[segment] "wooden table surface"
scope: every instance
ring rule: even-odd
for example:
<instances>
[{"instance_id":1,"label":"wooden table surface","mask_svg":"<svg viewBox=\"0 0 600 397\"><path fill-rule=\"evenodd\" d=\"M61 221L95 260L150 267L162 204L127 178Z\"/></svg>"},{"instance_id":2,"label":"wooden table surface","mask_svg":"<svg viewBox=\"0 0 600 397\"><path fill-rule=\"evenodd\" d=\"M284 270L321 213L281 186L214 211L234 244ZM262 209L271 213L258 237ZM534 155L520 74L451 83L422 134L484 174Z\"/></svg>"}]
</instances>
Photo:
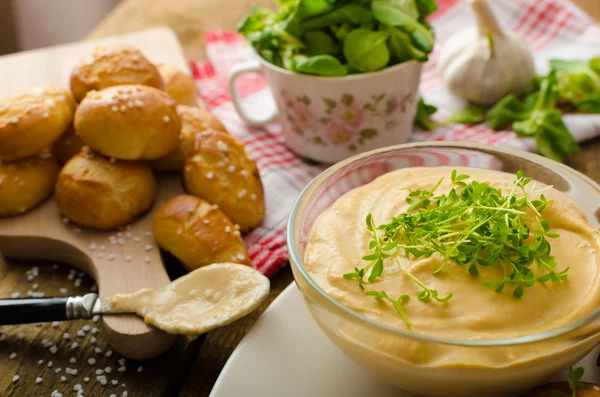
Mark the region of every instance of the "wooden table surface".
<instances>
[{"instance_id":1,"label":"wooden table surface","mask_svg":"<svg viewBox=\"0 0 600 397\"><path fill-rule=\"evenodd\" d=\"M48 396L56 388L65 396L76 395L75 389L80 384L86 396L122 396L125 389L130 397L168 396L199 397L208 396L217 377L234 348L270 303L293 279L289 268L285 268L272 279L271 293L259 309L245 318L191 342L181 339L174 348L162 356L150 361L118 363L120 358L114 353L110 354L101 330L96 330L94 321L79 321L54 324L3 327L0 336L0 396ZM204 30L219 27L232 30L251 4L270 5L272 0L153 0L151 4L145 0L124 0L89 36L95 38L130 32L156 26L169 26L176 31L186 54L191 60L204 58L202 41ZM23 296L42 291L47 295L81 294L90 290L94 282L87 276L60 264L16 260L4 261L0 259L0 297L8 297L17 292ZM600 183L600 138L582 145L581 153L572 158L571 166ZM577 4L600 20L600 0L576 0ZM96 371L108 369L110 373L105 372L107 385L96 380ZM19 379L13 382L13 375L18 375Z\"/></svg>"}]
</instances>

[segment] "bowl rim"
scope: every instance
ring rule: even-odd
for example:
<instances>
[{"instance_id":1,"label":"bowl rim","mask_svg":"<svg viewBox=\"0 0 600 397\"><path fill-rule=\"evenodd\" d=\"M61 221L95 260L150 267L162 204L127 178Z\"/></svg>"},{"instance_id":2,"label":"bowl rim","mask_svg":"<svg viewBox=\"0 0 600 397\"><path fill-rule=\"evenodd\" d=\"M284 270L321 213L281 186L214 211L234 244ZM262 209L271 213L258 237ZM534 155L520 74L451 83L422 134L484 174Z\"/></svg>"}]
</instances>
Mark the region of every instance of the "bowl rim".
<instances>
[{"instance_id":1,"label":"bowl rim","mask_svg":"<svg viewBox=\"0 0 600 397\"><path fill-rule=\"evenodd\" d=\"M493 347L532 343L549 339L560 336L587 325L600 317L600 308L584 317L564 326L549 331L528 335L508 338L480 340L456 339L431 336L400 329L374 321L347 307L328 295L312 278L307 272L295 246L296 236L294 230L295 222L299 206L310 197L304 197L315 187L322 184L333 174L339 170L357 161L375 155L410 148L441 148L476 150L486 153L498 153L507 154L534 162L553 171L551 167L557 168L583 180L600 192L600 186L590 178L576 170L563 164L537 154L514 149L474 143L448 142L429 142L423 142L395 145L377 149L353 156L329 167L314 178L305 186L296 199L291 209L286 228L287 245L291 264L311 287L318 292L320 296L346 314L371 326L396 335L415 340L450 345L484 347Z\"/></svg>"}]
</instances>

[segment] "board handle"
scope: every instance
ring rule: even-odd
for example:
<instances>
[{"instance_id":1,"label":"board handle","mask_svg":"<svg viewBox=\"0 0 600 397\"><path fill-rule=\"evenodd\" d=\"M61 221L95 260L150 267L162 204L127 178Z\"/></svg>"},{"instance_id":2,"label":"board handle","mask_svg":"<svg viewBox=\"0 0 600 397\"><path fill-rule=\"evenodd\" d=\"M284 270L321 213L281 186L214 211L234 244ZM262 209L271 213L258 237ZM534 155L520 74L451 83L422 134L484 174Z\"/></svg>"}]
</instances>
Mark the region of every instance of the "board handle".
<instances>
[{"instance_id":1,"label":"board handle","mask_svg":"<svg viewBox=\"0 0 600 397\"><path fill-rule=\"evenodd\" d=\"M8 325L60 321L79 319L88 319L92 317L92 307L98 297L96 294L86 294L85 296L63 297L33 298L0 299L0 325Z\"/></svg>"}]
</instances>

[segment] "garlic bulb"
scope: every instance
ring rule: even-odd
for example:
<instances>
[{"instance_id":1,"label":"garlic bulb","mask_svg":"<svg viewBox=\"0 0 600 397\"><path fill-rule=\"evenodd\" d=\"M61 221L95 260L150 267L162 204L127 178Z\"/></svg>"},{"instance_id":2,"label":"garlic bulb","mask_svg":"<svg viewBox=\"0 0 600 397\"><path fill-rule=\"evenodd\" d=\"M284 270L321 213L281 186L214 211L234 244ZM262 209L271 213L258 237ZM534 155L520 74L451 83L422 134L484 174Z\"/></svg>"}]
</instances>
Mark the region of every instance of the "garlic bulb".
<instances>
[{"instance_id":1,"label":"garlic bulb","mask_svg":"<svg viewBox=\"0 0 600 397\"><path fill-rule=\"evenodd\" d=\"M452 36L442 49L438 63L438 67L447 86L454 95L471 102L487 105L495 103L507 94L520 94L530 88L535 77L535 70L532 56L523 40L510 33L505 33L500 27L485 0L470 0L476 19L476 25Z\"/></svg>"}]
</instances>

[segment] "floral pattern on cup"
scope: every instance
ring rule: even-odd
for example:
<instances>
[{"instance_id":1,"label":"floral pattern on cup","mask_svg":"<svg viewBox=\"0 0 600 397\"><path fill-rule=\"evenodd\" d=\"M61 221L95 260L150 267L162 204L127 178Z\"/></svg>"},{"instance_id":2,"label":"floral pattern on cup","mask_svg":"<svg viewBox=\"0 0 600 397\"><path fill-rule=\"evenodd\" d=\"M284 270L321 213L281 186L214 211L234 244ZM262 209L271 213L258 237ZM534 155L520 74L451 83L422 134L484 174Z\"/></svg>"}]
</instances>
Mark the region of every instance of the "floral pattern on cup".
<instances>
[{"instance_id":1,"label":"floral pattern on cup","mask_svg":"<svg viewBox=\"0 0 600 397\"><path fill-rule=\"evenodd\" d=\"M359 102L351 93L344 93L338 98L323 97L318 99L324 104L324 114L319 114L313 109L323 107L315 105L314 100L305 95L294 96L285 90L280 91L281 99L280 110L294 133L304 137L306 141L314 145L338 147L344 147L351 151L356 151L358 147L364 145L367 140L373 139L391 129L399 123L398 118L406 112L407 105L414 101L414 97L408 93L402 97L396 97L383 93L372 95L367 102Z\"/></svg>"}]
</instances>

